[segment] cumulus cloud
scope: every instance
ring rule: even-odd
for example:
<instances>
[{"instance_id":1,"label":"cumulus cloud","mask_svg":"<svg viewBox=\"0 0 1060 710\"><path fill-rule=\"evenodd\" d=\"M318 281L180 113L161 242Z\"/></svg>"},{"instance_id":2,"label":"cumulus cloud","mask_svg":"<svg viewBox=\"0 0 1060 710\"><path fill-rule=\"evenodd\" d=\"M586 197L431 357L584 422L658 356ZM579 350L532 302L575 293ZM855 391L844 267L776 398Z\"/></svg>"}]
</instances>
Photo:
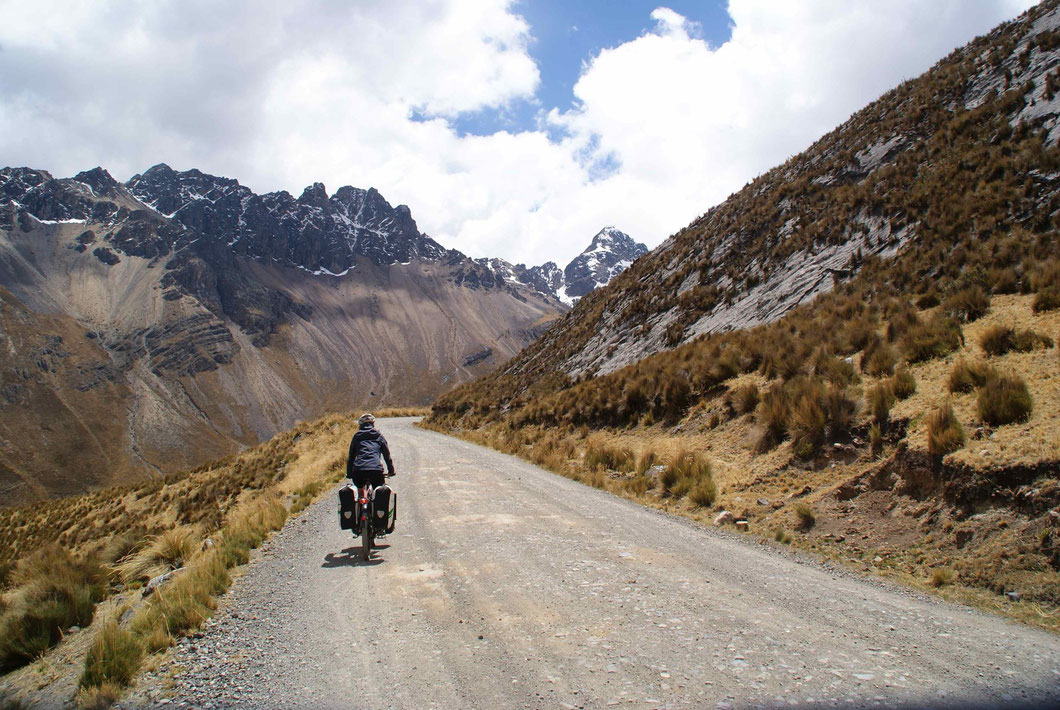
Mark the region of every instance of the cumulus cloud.
<instances>
[{"instance_id":1,"label":"cumulus cloud","mask_svg":"<svg viewBox=\"0 0 1060 710\"><path fill-rule=\"evenodd\" d=\"M533 101L541 78L532 53L534 31L514 10L512 0L396 0L350 3L303 0L282 3L102 0L90 3L7 1L0 10L0 163L32 165L66 176L100 163L122 180L158 162L235 177L256 190L286 189L296 193L312 181L377 187L392 202L408 203L422 228L443 243L477 256L498 256L531 263L569 260L602 225L612 223L652 246L761 172L796 153L894 84L920 73L952 49L1026 8L1029 0L893 0L889 2L731 0L732 37L719 47L708 46L698 26L670 8L658 7L645 22L650 30L588 60L576 85L574 110L542 113L537 127L483 136L460 135L453 120L468 112L508 109L516 101Z\"/></svg>"}]
</instances>

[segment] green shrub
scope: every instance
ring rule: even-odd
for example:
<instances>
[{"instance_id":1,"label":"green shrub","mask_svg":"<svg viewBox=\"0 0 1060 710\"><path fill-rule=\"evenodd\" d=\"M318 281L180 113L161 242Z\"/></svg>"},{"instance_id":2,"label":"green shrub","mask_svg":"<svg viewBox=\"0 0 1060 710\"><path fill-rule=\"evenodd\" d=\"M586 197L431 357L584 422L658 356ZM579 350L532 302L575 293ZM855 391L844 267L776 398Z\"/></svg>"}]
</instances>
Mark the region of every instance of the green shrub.
<instances>
[{"instance_id":1,"label":"green shrub","mask_svg":"<svg viewBox=\"0 0 1060 710\"><path fill-rule=\"evenodd\" d=\"M913 395L916 391L916 381L910 370L906 366L898 369L889 381L889 386L896 399L903 400Z\"/></svg>"},{"instance_id":2,"label":"green shrub","mask_svg":"<svg viewBox=\"0 0 1060 710\"><path fill-rule=\"evenodd\" d=\"M144 651L138 639L133 633L119 628L112 619L104 625L90 646L79 682L79 688L98 687L110 683L120 686L126 686L130 684L139 668L143 657Z\"/></svg>"},{"instance_id":3,"label":"green shrub","mask_svg":"<svg viewBox=\"0 0 1060 710\"><path fill-rule=\"evenodd\" d=\"M993 426L1019 422L1027 419L1033 410L1033 401L1024 381L1016 375L1001 375L991 378L980 388L977 403L979 417L985 422Z\"/></svg>"},{"instance_id":4,"label":"green shrub","mask_svg":"<svg viewBox=\"0 0 1060 710\"><path fill-rule=\"evenodd\" d=\"M959 449L963 446L966 440L964 431L949 402L929 413L926 421L928 450L932 456L943 456Z\"/></svg>"},{"instance_id":5,"label":"green shrub","mask_svg":"<svg viewBox=\"0 0 1060 710\"><path fill-rule=\"evenodd\" d=\"M979 361L968 361L963 358L958 358L951 371L948 381L948 390L952 393L959 393L970 392L982 386L994 374L994 370L988 365Z\"/></svg>"}]
</instances>

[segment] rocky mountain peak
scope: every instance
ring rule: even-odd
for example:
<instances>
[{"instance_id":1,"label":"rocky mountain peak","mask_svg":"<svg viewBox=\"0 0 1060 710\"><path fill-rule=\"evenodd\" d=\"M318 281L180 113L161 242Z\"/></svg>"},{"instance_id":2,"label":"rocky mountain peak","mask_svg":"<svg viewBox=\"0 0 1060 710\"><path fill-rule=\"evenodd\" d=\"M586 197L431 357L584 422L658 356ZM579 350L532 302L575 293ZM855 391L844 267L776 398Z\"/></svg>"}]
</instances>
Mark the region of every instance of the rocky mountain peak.
<instances>
[{"instance_id":1,"label":"rocky mountain peak","mask_svg":"<svg viewBox=\"0 0 1060 710\"><path fill-rule=\"evenodd\" d=\"M109 172L101 167L97 167L91 170L81 172L74 176L74 180L89 186L97 195L106 196L113 196L119 184L110 174Z\"/></svg>"},{"instance_id":2,"label":"rocky mountain peak","mask_svg":"<svg viewBox=\"0 0 1060 710\"><path fill-rule=\"evenodd\" d=\"M320 208L326 208L329 200L324 184L319 182L315 182L310 186L306 187L298 200L300 203Z\"/></svg>"},{"instance_id":3,"label":"rocky mountain peak","mask_svg":"<svg viewBox=\"0 0 1060 710\"><path fill-rule=\"evenodd\" d=\"M636 242L626 234L612 226L606 226L593 237L589 247L567 265L564 270L565 290L564 295L566 300L573 301L608 283L611 279L630 265L639 256L647 252L647 246Z\"/></svg>"},{"instance_id":4,"label":"rocky mountain peak","mask_svg":"<svg viewBox=\"0 0 1060 710\"><path fill-rule=\"evenodd\" d=\"M349 186L340 187L330 198L324 184L317 182L305 188L297 201L289 192L281 191L258 195L232 179L209 175L195 169L178 172L162 163L131 179L127 185L136 197L162 214L204 235L210 243L219 243L231 248L236 254L275 261L323 275L345 273L356 265L359 256L382 266L407 262L414 258L436 260L444 257L447 250L419 231L407 206L392 207L375 188L365 190Z\"/></svg>"},{"instance_id":5,"label":"rocky mountain peak","mask_svg":"<svg viewBox=\"0 0 1060 710\"><path fill-rule=\"evenodd\" d=\"M515 281L532 287L540 293L557 298L567 305L572 305L576 300L608 282L628 266L639 256L647 252L647 246L634 241L626 234L612 226L604 228L593 237L589 246L563 269L551 261L529 268L522 264L513 265L502 259L481 259L475 260L481 265L492 270L499 281Z\"/></svg>"}]
</instances>

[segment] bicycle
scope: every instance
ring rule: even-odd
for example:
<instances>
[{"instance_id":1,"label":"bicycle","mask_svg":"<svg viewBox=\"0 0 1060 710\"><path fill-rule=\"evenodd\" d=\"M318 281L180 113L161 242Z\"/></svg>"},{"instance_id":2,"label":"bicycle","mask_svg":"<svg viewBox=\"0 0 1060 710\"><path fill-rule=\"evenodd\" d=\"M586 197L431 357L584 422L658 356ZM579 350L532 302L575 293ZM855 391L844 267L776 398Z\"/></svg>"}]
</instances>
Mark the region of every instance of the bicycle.
<instances>
[{"instance_id":1,"label":"bicycle","mask_svg":"<svg viewBox=\"0 0 1060 710\"><path fill-rule=\"evenodd\" d=\"M389 487L384 484L388 492L387 506L385 510L376 511L375 500L379 489L367 481L364 485L357 488L356 506L354 508L357 520L356 526L351 526L355 536L361 537L362 559L368 562L371 558L371 552L377 536L383 536L393 531L396 520L396 495ZM388 478L393 474L387 474L384 478Z\"/></svg>"}]
</instances>

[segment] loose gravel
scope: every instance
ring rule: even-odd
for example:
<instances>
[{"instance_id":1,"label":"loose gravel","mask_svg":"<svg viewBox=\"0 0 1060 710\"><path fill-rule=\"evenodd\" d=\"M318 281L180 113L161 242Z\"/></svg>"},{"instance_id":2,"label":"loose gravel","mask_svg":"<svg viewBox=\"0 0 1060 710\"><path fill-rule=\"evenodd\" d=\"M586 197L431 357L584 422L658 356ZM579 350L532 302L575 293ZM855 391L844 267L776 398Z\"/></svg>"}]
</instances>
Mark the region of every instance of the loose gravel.
<instances>
[{"instance_id":1,"label":"loose gravel","mask_svg":"<svg viewBox=\"0 0 1060 710\"><path fill-rule=\"evenodd\" d=\"M1056 705L1060 696L1060 637L805 561L749 539L691 524L553 475L515 458L411 426L412 419L380 421L396 457L399 524L369 563L361 562L359 542L338 526L334 494L310 508L271 539L222 601L216 614L195 637L182 639L164 663L121 702L122 707L273 708L515 708L873 706L943 707Z\"/></svg>"}]
</instances>

